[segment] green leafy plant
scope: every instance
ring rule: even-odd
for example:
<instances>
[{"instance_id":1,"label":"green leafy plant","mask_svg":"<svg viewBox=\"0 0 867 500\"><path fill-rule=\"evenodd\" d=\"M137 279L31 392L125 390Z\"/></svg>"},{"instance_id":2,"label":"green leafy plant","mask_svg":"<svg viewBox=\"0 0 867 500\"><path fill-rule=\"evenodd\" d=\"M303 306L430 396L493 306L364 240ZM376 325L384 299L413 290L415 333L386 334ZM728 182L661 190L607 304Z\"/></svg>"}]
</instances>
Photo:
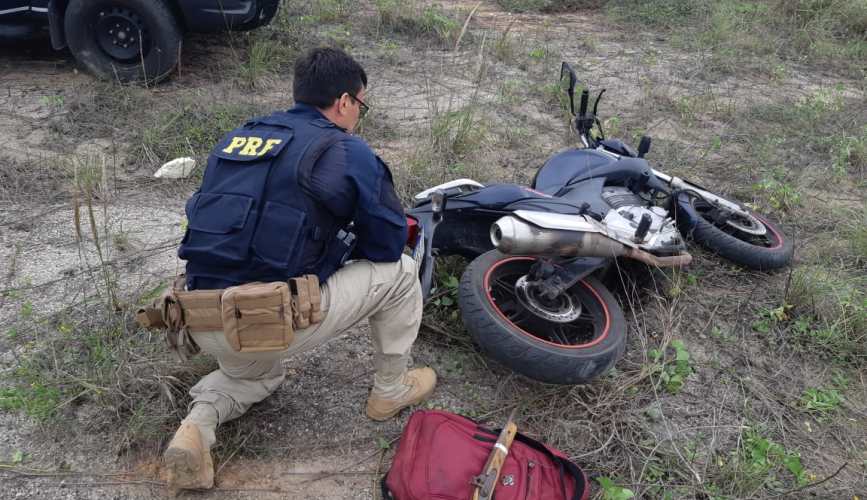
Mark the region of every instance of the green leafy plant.
<instances>
[{"instance_id":1,"label":"green leafy plant","mask_svg":"<svg viewBox=\"0 0 867 500\"><path fill-rule=\"evenodd\" d=\"M823 416L832 413L838 409L843 400L843 396L835 389L829 389L812 387L806 389L800 400L801 405L809 412Z\"/></svg>"},{"instance_id":2,"label":"green leafy plant","mask_svg":"<svg viewBox=\"0 0 867 500\"><path fill-rule=\"evenodd\" d=\"M789 211L801 204L801 195L798 189L787 181L774 178L765 178L753 186L755 190L766 197L770 206L777 210L785 211Z\"/></svg>"},{"instance_id":3,"label":"green leafy plant","mask_svg":"<svg viewBox=\"0 0 867 500\"><path fill-rule=\"evenodd\" d=\"M26 320L32 318L33 314L33 304L29 302L24 302L21 306L20 310L20 314L21 318Z\"/></svg>"},{"instance_id":4,"label":"green leafy plant","mask_svg":"<svg viewBox=\"0 0 867 500\"><path fill-rule=\"evenodd\" d=\"M547 49L542 47L537 48L533 49L528 53L529 57L536 60L540 60L545 58L547 54Z\"/></svg>"},{"instance_id":5,"label":"green leafy plant","mask_svg":"<svg viewBox=\"0 0 867 500\"><path fill-rule=\"evenodd\" d=\"M40 382L34 382L29 385L10 387L0 389L0 410L9 411L23 411L29 416L40 421L45 421L53 416L60 401L61 393L58 388L44 385Z\"/></svg>"},{"instance_id":6,"label":"green leafy plant","mask_svg":"<svg viewBox=\"0 0 867 500\"><path fill-rule=\"evenodd\" d=\"M808 479L799 454L787 451L783 446L761 435L759 431L753 428L747 428L744 433L743 440L743 455L747 471L750 475L763 481L769 477L774 469L783 466L794 476L799 485L807 484Z\"/></svg>"},{"instance_id":7,"label":"green leafy plant","mask_svg":"<svg viewBox=\"0 0 867 500\"><path fill-rule=\"evenodd\" d=\"M790 320L789 311L794 307L790 304L784 304L775 308L764 308L760 310L758 319L752 323L752 329L760 333L766 333L770 332L773 326L784 322Z\"/></svg>"},{"instance_id":8,"label":"green leafy plant","mask_svg":"<svg viewBox=\"0 0 867 500\"><path fill-rule=\"evenodd\" d=\"M682 341L676 339L671 342L670 346L674 351L674 358L670 361L665 360L662 352L658 349L654 349L649 352L651 359L656 363L655 370L659 373L659 378L665 390L671 394L676 394L681 390L686 380L694 371L690 362L690 355Z\"/></svg>"},{"instance_id":9,"label":"green leafy plant","mask_svg":"<svg viewBox=\"0 0 867 500\"><path fill-rule=\"evenodd\" d=\"M40 99L43 104L50 107L55 108L61 108L64 104L64 97L61 95L45 95Z\"/></svg>"},{"instance_id":10,"label":"green leafy plant","mask_svg":"<svg viewBox=\"0 0 867 500\"><path fill-rule=\"evenodd\" d=\"M441 283L441 285L434 289L433 294L436 298L431 301L432 304L439 307L452 307L456 305L458 292L459 280L455 275L448 275Z\"/></svg>"},{"instance_id":11,"label":"green leafy plant","mask_svg":"<svg viewBox=\"0 0 867 500\"><path fill-rule=\"evenodd\" d=\"M379 22L378 26L380 31L384 30L407 35L432 39L446 46L450 46L455 43L462 26L460 22L454 18L452 13L447 11L436 5L425 6L415 0L375 0L375 4L378 14Z\"/></svg>"},{"instance_id":12,"label":"green leafy plant","mask_svg":"<svg viewBox=\"0 0 867 500\"><path fill-rule=\"evenodd\" d=\"M612 479L603 476L596 478L596 480L602 488L602 496L603 500L627 500L635 497L635 494L632 490L616 485Z\"/></svg>"}]
</instances>

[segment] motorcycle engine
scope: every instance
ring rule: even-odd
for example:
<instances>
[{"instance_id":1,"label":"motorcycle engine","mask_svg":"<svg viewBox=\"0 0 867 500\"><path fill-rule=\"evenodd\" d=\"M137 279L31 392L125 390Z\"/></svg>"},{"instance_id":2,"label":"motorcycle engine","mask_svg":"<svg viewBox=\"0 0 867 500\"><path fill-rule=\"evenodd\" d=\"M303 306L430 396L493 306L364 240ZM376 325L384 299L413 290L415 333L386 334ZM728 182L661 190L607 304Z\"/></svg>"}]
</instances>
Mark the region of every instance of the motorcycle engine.
<instances>
[{"instance_id":1,"label":"motorcycle engine","mask_svg":"<svg viewBox=\"0 0 867 500\"><path fill-rule=\"evenodd\" d=\"M640 206L647 203L640 197L627 188L618 186L608 186L603 188L602 193L602 197L612 208L617 209L626 206Z\"/></svg>"},{"instance_id":2,"label":"motorcycle engine","mask_svg":"<svg viewBox=\"0 0 867 500\"><path fill-rule=\"evenodd\" d=\"M674 220L668 216L668 211L661 207L648 205L647 201L625 187L617 186L606 186L602 192L602 198L613 208L606 215L603 222L612 233L619 239L633 242L643 249L657 253L678 253L686 248ZM650 219L650 224L646 234L640 238L636 236L641 220L646 217Z\"/></svg>"}]
</instances>

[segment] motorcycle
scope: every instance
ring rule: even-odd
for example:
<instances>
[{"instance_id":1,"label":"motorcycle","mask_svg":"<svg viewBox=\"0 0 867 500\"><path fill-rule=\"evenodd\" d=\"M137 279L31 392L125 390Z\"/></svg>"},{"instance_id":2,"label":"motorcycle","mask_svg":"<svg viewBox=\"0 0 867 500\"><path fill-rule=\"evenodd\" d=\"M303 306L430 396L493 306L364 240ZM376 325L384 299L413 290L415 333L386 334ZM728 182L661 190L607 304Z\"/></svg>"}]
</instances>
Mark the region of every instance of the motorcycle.
<instances>
[{"instance_id":1,"label":"motorcycle","mask_svg":"<svg viewBox=\"0 0 867 500\"><path fill-rule=\"evenodd\" d=\"M545 383L583 384L608 371L625 352L627 325L617 300L598 277L620 259L632 259L655 267L682 267L692 262L684 237L746 268L767 271L787 266L793 255L793 243L773 222L738 203L715 194L698 185L651 168L645 158L652 140L643 136L637 150L619 140L605 138L597 112L604 89L598 93L591 112L589 89L581 91L579 110L575 112L575 91L578 81L575 71L564 61L560 75L561 83L567 78L572 127L583 146L562 151L549 158L537 172L530 187L511 184L484 185L470 179L456 179L416 194L414 207L407 212L418 255L422 287L426 298L432 289L435 256L460 255L472 260L461 276L458 299L464 325L484 353L517 372Z\"/></svg>"}]
</instances>

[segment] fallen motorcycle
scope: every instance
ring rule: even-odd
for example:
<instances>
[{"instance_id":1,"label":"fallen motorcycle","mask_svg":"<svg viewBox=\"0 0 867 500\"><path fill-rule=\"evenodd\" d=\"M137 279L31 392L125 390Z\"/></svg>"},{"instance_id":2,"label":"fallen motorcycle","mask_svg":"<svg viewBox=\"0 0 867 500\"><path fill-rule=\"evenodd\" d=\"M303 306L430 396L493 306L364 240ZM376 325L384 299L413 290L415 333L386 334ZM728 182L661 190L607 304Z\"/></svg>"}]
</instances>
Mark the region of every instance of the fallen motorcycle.
<instances>
[{"instance_id":1,"label":"fallen motorcycle","mask_svg":"<svg viewBox=\"0 0 867 500\"><path fill-rule=\"evenodd\" d=\"M744 267L766 271L786 266L793 256L793 244L775 224L738 203L726 199L692 183L651 168L644 158L650 149L652 139L643 136L637 151L618 139L606 139L596 112L604 89L596 97L592 112L588 109L590 95L586 87L581 93L579 111L575 112L576 73L565 61L561 67L561 83L566 80L573 126L583 146L554 154L537 172L531 187L508 184L483 185L470 179L459 179L425 190L415 196L415 205L408 213L422 262L420 277L426 297L431 290L435 256L460 255L472 259L460 279L458 301L465 326L483 352L517 372L539 381L561 384L585 383L609 370L624 353L627 323L616 299L597 277L619 259L633 259L655 267L681 267L692 262L683 236Z\"/></svg>"}]
</instances>

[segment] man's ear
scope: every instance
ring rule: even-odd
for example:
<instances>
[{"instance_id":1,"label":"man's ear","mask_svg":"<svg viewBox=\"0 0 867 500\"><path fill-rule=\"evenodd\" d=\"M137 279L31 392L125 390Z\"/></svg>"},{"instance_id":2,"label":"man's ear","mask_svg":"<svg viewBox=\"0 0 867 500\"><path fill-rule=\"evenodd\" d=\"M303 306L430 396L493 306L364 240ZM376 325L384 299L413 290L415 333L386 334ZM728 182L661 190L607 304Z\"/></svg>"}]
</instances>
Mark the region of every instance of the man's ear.
<instances>
[{"instance_id":1,"label":"man's ear","mask_svg":"<svg viewBox=\"0 0 867 500\"><path fill-rule=\"evenodd\" d=\"M349 106L350 102L349 103L350 98L348 93L343 93L336 101L337 109L340 114L343 114L345 108Z\"/></svg>"}]
</instances>

